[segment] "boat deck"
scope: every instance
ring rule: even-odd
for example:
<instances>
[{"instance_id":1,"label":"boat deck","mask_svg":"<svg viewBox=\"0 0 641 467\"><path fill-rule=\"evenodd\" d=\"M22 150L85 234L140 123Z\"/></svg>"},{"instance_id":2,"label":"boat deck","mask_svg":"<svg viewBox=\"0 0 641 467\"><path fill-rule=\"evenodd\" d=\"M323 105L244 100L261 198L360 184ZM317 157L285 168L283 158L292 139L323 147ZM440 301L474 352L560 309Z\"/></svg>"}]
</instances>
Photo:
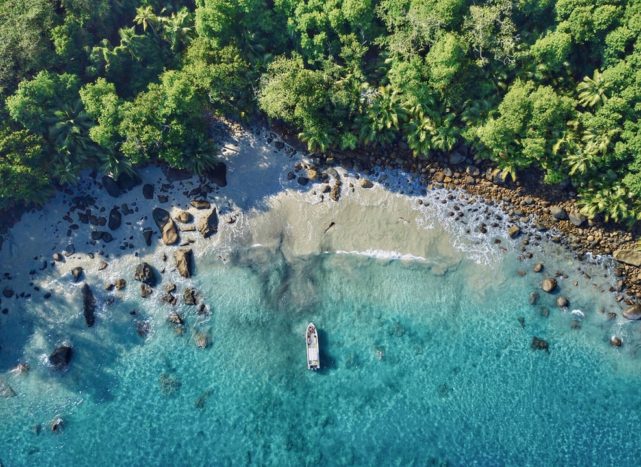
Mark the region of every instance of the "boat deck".
<instances>
[{"instance_id":1,"label":"boat deck","mask_svg":"<svg viewBox=\"0 0 641 467\"><path fill-rule=\"evenodd\" d=\"M309 324L306 333L307 359L307 363L308 369L312 369L315 370L320 368L319 346L317 330L313 324Z\"/></svg>"}]
</instances>

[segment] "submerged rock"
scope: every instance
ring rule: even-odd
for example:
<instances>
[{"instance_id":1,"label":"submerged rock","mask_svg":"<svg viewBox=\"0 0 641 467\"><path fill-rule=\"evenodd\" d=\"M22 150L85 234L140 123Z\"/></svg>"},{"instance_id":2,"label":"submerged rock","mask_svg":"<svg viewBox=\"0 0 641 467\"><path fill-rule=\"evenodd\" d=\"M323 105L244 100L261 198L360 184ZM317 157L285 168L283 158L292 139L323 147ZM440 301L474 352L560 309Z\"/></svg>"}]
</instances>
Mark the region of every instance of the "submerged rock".
<instances>
[{"instance_id":1,"label":"submerged rock","mask_svg":"<svg viewBox=\"0 0 641 467\"><path fill-rule=\"evenodd\" d=\"M547 278L543 280L541 287L544 292L548 293L552 293L557 287L557 282L555 278Z\"/></svg>"},{"instance_id":2,"label":"submerged rock","mask_svg":"<svg viewBox=\"0 0 641 467\"><path fill-rule=\"evenodd\" d=\"M62 429L64 425L64 422L62 418L63 417L57 416L50 422L50 428L53 433L58 433L63 430Z\"/></svg>"},{"instance_id":3,"label":"submerged rock","mask_svg":"<svg viewBox=\"0 0 641 467\"><path fill-rule=\"evenodd\" d=\"M192 257L193 257L191 249L178 249L174 254L175 259L177 268L179 273L182 277L187 278L191 277L192 273L191 268Z\"/></svg>"},{"instance_id":4,"label":"submerged rock","mask_svg":"<svg viewBox=\"0 0 641 467\"><path fill-rule=\"evenodd\" d=\"M87 283L83 284L81 291L83 299L83 311L85 320L88 327L92 327L95 323L95 312L96 302L95 298L91 289Z\"/></svg>"},{"instance_id":5,"label":"submerged rock","mask_svg":"<svg viewBox=\"0 0 641 467\"><path fill-rule=\"evenodd\" d=\"M636 304L629 307L625 310L624 309L623 315L626 319L631 320L641 320L641 305L637 304Z\"/></svg>"},{"instance_id":6,"label":"submerged rock","mask_svg":"<svg viewBox=\"0 0 641 467\"><path fill-rule=\"evenodd\" d=\"M539 273L543 271L544 269L544 265L541 263L536 263L533 268L533 270L535 273Z\"/></svg>"},{"instance_id":7,"label":"submerged rock","mask_svg":"<svg viewBox=\"0 0 641 467\"><path fill-rule=\"evenodd\" d=\"M166 373L160 374L159 382L162 392L166 395L171 395L180 389L181 385L180 381Z\"/></svg>"},{"instance_id":8,"label":"submerged rock","mask_svg":"<svg viewBox=\"0 0 641 467\"><path fill-rule=\"evenodd\" d=\"M184 325L184 321L182 317L179 313L175 312L171 312L168 316L167 321L175 325L180 325L180 326Z\"/></svg>"},{"instance_id":9,"label":"submerged rock","mask_svg":"<svg viewBox=\"0 0 641 467\"><path fill-rule=\"evenodd\" d=\"M531 343L531 348L534 350L542 350L549 351L549 345L547 341L541 338L534 336Z\"/></svg>"},{"instance_id":10,"label":"submerged rock","mask_svg":"<svg viewBox=\"0 0 641 467\"><path fill-rule=\"evenodd\" d=\"M62 369L66 367L70 362L73 355L72 347L67 344L63 344L58 347L49 355L48 360L53 367L57 369Z\"/></svg>"},{"instance_id":11,"label":"submerged rock","mask_svg":"<svg viewBox=\"0 0 641 467\"><path fill-rule=\"evenodd\" d=\"M194 340L197 347L203 349L207 348L210 344L210 340L207 334L199 331L194 336Z\"/></svg>"},{"instance_id":12,"label":"submerged rock","mask_svg":"<svg viewBox=\"0 0 641 467\"><path fill-rule=\"evenodd\" d=\"M16 396L16 393L11 386L2 380L0 378L0 398L10 398Z\"/></svg>"},{"instance_id":13,"label":"submerged rock","mask_svg":"<svg viewBox=\"0 0 641 467\"><path fill-rule=\"evenodd\" d=\"M136 331L139 336L144 338L148 335L151 329L151 326L148 320L140 320L140 321L136 321L135 325L136 327Z\"/></svg>"},{"instance_id":14,"label":"submerged rock","mask_svg":"<svg viewBox=\"0 0 641 467\"><path fill-rule=\"evenodd\" d=\"M570 303L569 302L568 298L564 296L560 296L556 299L556 303L559 308L564 308L568 307Z\"/></svg>"},{"instance_id":15,"label":"submerged rock","mask_svg":"<svg viewBox=\"0 0 641 467\"><path fill-rule=\"evenodd\" d=\"M11 370L11 373L19 374L25 374L29 372L30 366L26 363L19 363L16 367Z\"/></svg>"},{"instance_id":16,"label":"submerged rock","mask_svg":"<svg viewBox=\"0 0 641 467\"><path fill-rule=\"evenodd\" d=\"M217 233L218 231L219 219L217 213L217 209L214 207L210 213L207 216L200 218L198 225L198 230L204 238L208 238L208 237Z\"/></svg>"}]
</instances>

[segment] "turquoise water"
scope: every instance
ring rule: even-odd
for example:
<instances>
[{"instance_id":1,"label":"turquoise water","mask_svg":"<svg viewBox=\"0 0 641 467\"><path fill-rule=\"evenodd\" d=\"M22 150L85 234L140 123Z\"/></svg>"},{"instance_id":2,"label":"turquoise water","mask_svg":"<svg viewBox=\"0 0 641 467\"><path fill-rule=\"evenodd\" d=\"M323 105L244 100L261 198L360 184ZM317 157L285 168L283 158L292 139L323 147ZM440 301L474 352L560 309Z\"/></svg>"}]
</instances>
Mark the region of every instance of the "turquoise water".
<instances>
[{"instance_id":1,"label":"turquoise water","mask_svg":"<svg viewBox=\"0 0 641 467\"><path fill-rule=\"evenodd\" d=\"M542 297L541 305L529 305L528 296L542 278L530 272L521 278L516 270L528 269L508 253L501 264L487 266L464 260L442 275L421 262L384 260L350 255L323 254L286 261L278 251L256 248L238 251L226 265L212 257L200 261L194 283L202 292L212 313L199 317L194 308L178 307L186 316L185 332L180 336L164 320L171 308L153 301L124 301L102 309L96 327L88 331L78 319L70 330L60 331L52 317L44 329L33 329L28 313L47 314L47 310L24 309L27 332L42 331L52 342L71 335L76 353L68 371L61 375L37 363L28 375L4 375L19 396L0 400L0 459L4 465L240 465L636 465L641 457L638 435L641 424L641 363L637 324L611 322L597 310L605 295L587 287L573 293L571 306L584 312L579 331L570 325L576 316L553 307L554 297ZM312 320L321 329L322 371L315 373L305 370L304 328ZM37 361L51 347L34 336L24 350ZM51 434L47 424L58 413L66 420L62 434ZM150 321L152 332L144 339L135 334L135 320ZM196 331L210 335L213 344L206 350L193 344ZM550 353L530 349L532 336L548 339ZM607 341L614 332L625 337L622 349L612 348ZM539 314L542 304L551 308L549 318ZM67 313L64 304L52 304L59 314Z\"/></svg>"}]
</instances>

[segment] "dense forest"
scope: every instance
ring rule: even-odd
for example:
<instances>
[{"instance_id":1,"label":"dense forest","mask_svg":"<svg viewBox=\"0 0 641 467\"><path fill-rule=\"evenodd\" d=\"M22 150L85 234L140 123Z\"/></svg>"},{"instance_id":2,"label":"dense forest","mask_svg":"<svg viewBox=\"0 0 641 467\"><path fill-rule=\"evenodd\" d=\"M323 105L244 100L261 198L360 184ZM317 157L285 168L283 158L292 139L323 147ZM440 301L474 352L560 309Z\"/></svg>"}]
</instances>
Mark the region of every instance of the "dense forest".
<instances>
[{"instance_id":1,"label":"dense forest","mask_svg":"<svg viewBox=\"0 0 641 467\"><path fill-rule=\"evenodd\" d=\"M246 120L262 114L295 130L312 151L387 149L401 144L421 159L462 146L479 157L493 160L502 178L516 178L530 167L540 172L546 183L572 186L585 215L629 223L641 218L641 2L635 0L37 0L0 0L0 207L44 202L56 186L72 184L82 169L95 168L115 176L154 160L201 173L215 162L216 148L209 129L216 114Z\"/></svg>"}]
</instances>

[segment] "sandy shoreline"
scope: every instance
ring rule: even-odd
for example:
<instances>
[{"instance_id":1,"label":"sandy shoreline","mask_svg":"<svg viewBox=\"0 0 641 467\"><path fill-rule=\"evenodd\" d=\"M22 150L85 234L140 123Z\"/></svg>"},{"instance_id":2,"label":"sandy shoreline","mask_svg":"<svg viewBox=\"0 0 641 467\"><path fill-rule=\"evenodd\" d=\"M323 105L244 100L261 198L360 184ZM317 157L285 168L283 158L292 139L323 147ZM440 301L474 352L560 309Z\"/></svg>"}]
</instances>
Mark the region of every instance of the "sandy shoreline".
<instances>
[{"instance_id":1,"label":"sandy shoreline","mask_svg":"<svg viewBox=\"0 0 641 467\"><path fill-rule=\"evenodd\" d=\"M424 262L437 274L445 274L463 261L480 264L478 277L471 278L479 289L508 280L510 273L497 267L505 253L522 251L524 259L531 258L545 240L530 221L521 223L522 235L517 239L509 239L508 227L513 224L513 217L504 212L504 207L485 203L465 192L433 187L426 192L420 178L394 169L367 173L339 166L328 169L279 140L267 130L240 133L225 143L222 157L227 165L227 186L219 187L210 181L196 177L170 181L158 166L140 169L141 183L115 199L109 195L98 180L86 174L76 188L67 193L61 192L41 210L26 213L7 234L0 253L1 274L0 325L5 330L20 326L21 317L12 310L18 302L42 304L41 318L51 323L44 329L54 333L57 323L75 321L83 313L79 287L86 281L93 288L101 310L107 310L111 300L140 299L141 287L134 279L135 269L141 261L148 262L159 274L159 282L147 300L163 301L165 283L178 283L185 288L191 286L191 280L180 276L173 254L180 249L192 249L195 259L193 267L196 275L202 258L226 262L236 248L260 245L270 249L279 249L287 259L328 253L349 254ZM166 209L175 221L181 212L188 212L194 220L186 223L177 222L180 239L175 245L165 246L151 213L157 206ZM211 214L211 209L198 209L190 204L195 199L205 199L218 209L219 233L204 239L197 227L203 218ZM106 223L114 207L122 213L121 225L112 231ZM128 283L123 290L109 290L119 278ZM143 195L144 185L154 185L154 195L149 199ZM98 240L93 232L107 232L112 241ZM339 179L338 202L331 199L331 191ZM75 312L66 316L59 315L62 303ZM73 277L73 270L79 267L84 269L77 282ZM5 355L5 359L17 363L21 355ZM144 230L152 232L150 246L145 241ZM30 339L46 341L48 336L38 335ZM61 255L63 260L54 260L54 255Z\"/></svg>"},{"instance_id":2,"label":"sandy shoreline","mask_svg":"<svg viewBox=\"0 0 641 467\"><path fill-rule=\"evenodd\" d=\"M134 263L142 260L157 263L156 267L174 273L172 252L181 247L191 248L197 257L219 248L221 257L240 236L252 235L254 243L269 243L285 237L284 250L295 257L330 251L379 251L422 258L442 256L444 262L461 259L461 253L452 251L440 232L431 236L424 227L428 220L419 210L426 207L414 204L401 196L389 196L390 192L417 189L409 183L404 190L390 190L379 185L366 189L359 186L358 180L344 169L338 168L336 174L343 181L341 201L336 203L322 193L322 184L317 180L302 185L288 174L301 165L301 156L291 157L292 148L274 149L266 132L262 137L244 134L235 147L228 144L224 156L228 169L228 184L224 189L197 177L171 182L158 166L140 169L141 183L117 198L111 197L100 184L100 179L85 174L79 184L69 193L60 192L42 209L26 213L6 235L0 254L2 279L0 289L9 288L20 298L47 293L64 294L66 285L72 283L71 270L82 266L85 276L95 282L115 280L115 270L131 270ZM195 220L185 224L178 222L180 240L175 246L162 245L160 232L151 215L155 207L166 209L175 221L181 212L188 212ZM193 199L205 199L218 209L220 232L205 240L196 229L200 219L210 213L210 209L199 210L189 204ZM105 224L113 207L123 215L121 225L113 231ZM153 199L145 199L141 189L148 184L155 186ZM93 239L94 232L107 232L112 240ZM146 245L143 232L149 229L153 232L151 245ZM255 218L251 233L243 228L250 216ZM2 309L14 298L2 297ZM63 255L63 262L52 259L55 254ZM164 253L170 258L157 262ZM265 212L276 213L264 217Z\"/></svg>"},{"instance_id":3,"label":"sandy shoreline","mask_svg":"<svg viewBox=\"0 0 641 467\"><path fill-rule=\"evenodd\" d=\"M349 168L353 167L362 174L371 174L381 167L385 170L398 169L413 175L427 189L440 188L464 191L491 205L498 204L510 217L513 224L521 226L535 226L540 233L550 231L555 242L560 243L580 259L586 256L616 256L631 251L637 265L619 261L615 272L620 284L615 290L621 294L619 299L630 305L641 300L641 250L639 244L639 231L629 232L614 224L588 220L581 215L573 197L565 187L543 185L537 176L525 176L525 180L509 183L504 182L494 175L494 166L488 161L477 161L472 156L456 152L446 155L421 159L413 158L404 148L393 148L390 153L381 154L380 150L369 153L336 153L318 156L315 162L321 166L338 164ZM296 147L302 148L301 144L288 128L278 128L286 141Z\"/></svg>"}]
</instances>

